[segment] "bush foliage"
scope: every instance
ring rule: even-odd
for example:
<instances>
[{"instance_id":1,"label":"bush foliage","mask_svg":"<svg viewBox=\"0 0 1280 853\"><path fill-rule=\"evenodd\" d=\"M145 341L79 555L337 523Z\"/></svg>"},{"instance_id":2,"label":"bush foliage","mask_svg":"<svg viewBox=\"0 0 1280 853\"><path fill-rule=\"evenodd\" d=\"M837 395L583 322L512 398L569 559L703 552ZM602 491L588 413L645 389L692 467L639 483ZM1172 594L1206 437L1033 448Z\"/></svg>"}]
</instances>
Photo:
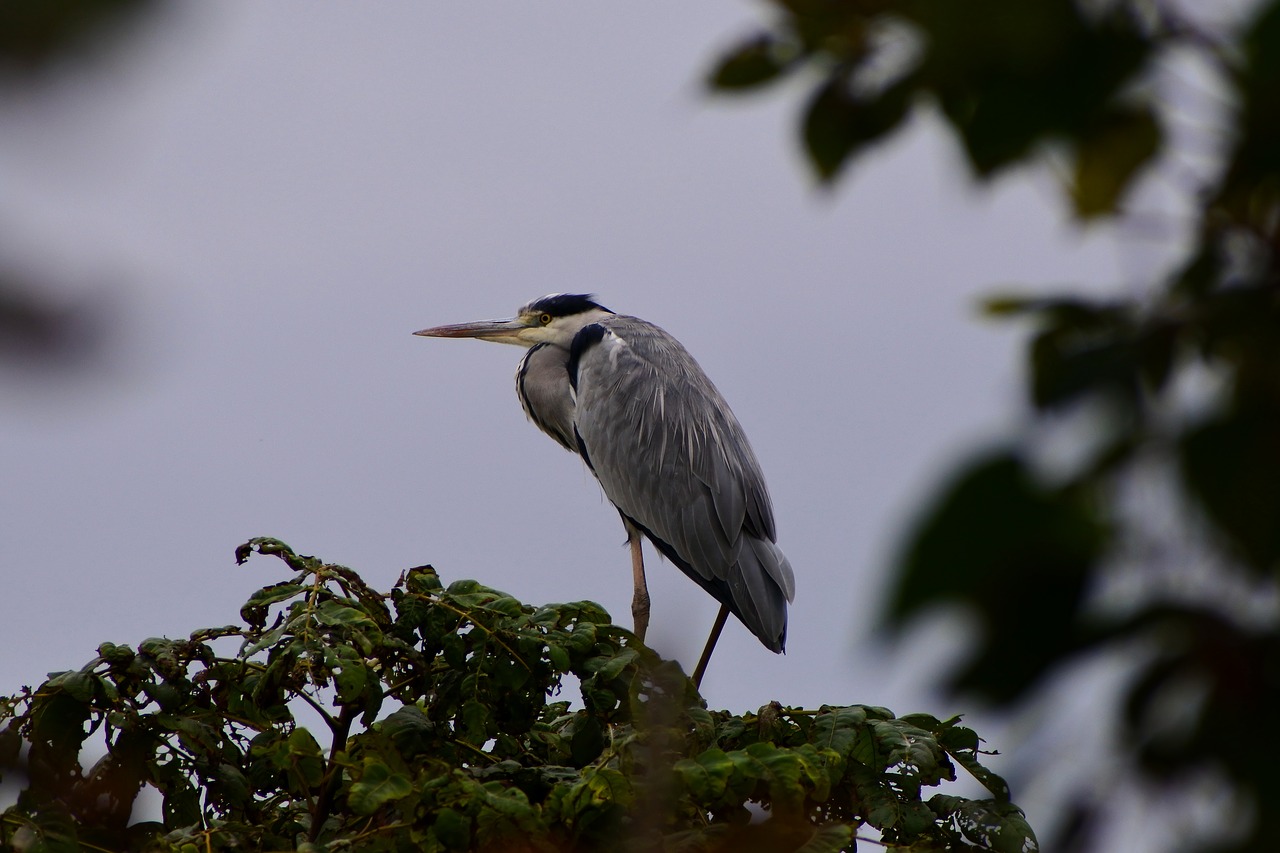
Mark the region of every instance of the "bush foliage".
<instances>
[{"instance_id":1,"label":"bush foliage","mask_svg":"<svg viewBox=\"0 0 1280 853\"><path fill-rule=\"evenodd\" d=\"M1018 853L1037 849L1034 836L1001 779L982 764L978 736L958 722L918 714L897 718L885 708L857 705L799 709L772 704L751 715L709 710L679 666L659 658L590 601L532 607L468 579L444 586L432 567L411 568L386 595L370 588L352 570L298 555L278 541L259 538L238 550L241 562L253 551L278 556L295 574L255 592L241 609L242 624L199 630L186 639L147 639L135 647L104 642L92 661L0 703L0 766L15 801L0 817L0 841L24 851L120 850L197 851L258 849L405 851L744 850L853 851L860 833L894 849L921 851L972 848ZM991 792L986 800L929 792L957 775L959 766ZM147 786L163 801L158 820L137 821L134 806Z\"/></svg>"}]
</instances>

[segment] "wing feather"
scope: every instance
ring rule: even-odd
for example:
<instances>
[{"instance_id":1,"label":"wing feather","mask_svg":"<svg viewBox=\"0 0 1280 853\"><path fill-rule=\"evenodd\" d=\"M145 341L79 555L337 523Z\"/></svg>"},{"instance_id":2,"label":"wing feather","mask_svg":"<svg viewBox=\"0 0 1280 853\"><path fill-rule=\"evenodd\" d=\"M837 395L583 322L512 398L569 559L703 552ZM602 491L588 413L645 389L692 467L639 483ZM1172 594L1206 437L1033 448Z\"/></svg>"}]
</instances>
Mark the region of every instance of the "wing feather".
<instances>
[{"instance_id":1,"label":"wing feather","mask_svg":"<svg viewBox=\"0 0 1280 853\"><path fill-rule=\"evenodd\" d=\"M682 570L727 605L769 648L781 652L786 632L786 604L794 595L792 568L777 547L771 503L758 462L739 423L720 394L686 350L664 330L636 318L618 315L599 320L607 333L578 353L576 365L577 394L573 423L606 495L624 515L637 523Z\"/></svg>"}]
</instances>

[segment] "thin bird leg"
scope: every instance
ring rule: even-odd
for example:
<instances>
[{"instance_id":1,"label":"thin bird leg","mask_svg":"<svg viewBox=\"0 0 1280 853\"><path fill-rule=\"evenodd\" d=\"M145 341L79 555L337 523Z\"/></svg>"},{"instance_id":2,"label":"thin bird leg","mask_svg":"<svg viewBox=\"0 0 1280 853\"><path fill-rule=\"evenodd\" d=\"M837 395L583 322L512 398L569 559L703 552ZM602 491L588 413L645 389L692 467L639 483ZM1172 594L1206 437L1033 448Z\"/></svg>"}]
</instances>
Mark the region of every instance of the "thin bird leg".
<instances>
[{"instance_id":1,"label":"thin bird leg","mask_svg":"<svg viewBox=\"0 0 1280 853\"><path fill-rule=\"evenodd\" d=\"M643 562L641 535L631 524L625 524L631 553L633 578L634 586L632 608L634 634L643 643L648 628L650 613L650 602Z\"/></svg>"},{"instance_id":2,"label":"thin bird leg","mask_svg":"<svg viewBox=\"0 0 1280 853\"><path fill-rule=\"evenodd\" d=\"M730 612L728 604L722 604L719 611L704 649L692 676L695 687L699 687L718 639L725 625Z\"/></svg>"}]
</instances>

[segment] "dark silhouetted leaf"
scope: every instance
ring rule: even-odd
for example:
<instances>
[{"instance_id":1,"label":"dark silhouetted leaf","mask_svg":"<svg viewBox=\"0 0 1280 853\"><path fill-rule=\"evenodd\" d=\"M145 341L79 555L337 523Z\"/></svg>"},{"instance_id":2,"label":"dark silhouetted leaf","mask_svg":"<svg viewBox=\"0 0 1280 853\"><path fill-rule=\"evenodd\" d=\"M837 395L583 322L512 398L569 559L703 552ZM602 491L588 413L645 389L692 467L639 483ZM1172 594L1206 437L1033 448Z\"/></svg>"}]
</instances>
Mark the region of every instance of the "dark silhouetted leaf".
<instances>
[{"instance_id":1,"label":"dark silhouetted leaf","mask_svg":"<svg viewBox=\"0 0 1280 853\"><path fill-rule=\"evenodd\" d=\"M876 94L856 95L845 77L836 74L820 87L808 104L803 125L803 139L810 162L820 179L827 183L836 177L847 160L864 147L897 127L905 117L910 104L911 88L909 81L901 81Z\"/></svg>"},{"instance_id":2,"label":"dark silhouetted leaf","mask_svg":"<svg viewBox=\"0 0 1280 853\"><path fill-rule=\"evenodd\" d=\"M919 0L906 6L913 21L923 29L927 46L921 74L939 98L944 112L963 140L974 171L986 177L1028 155L1036 145L1052 137L1080 137L1109 106L1114 95L1143 67L1151 45L1121 10L1092 23L1073 0L1042 0L1036 4L1017 0L977 0L961 4L943 0Z\"/></svg>"},{"instance_id":3,"label":"dark silhouetted leaf","mask_svg":"<svg viewBox=\"0 0 1280 853\"><path fill-rule=\"evenodd\" d=\"M783 41L769 34L760 34L747 40L724 55L709 76L708 85L714 89L725 91L738 91L756 88L779 77L798 57L798 50L795 45Z\"/></svg>"},{"instance_id":4,"label":"dark silhouetted leaf","mask_svg":"<svg viewBox=\"0 0 1280 853\"><path fill-rule=\"evenodd\" d=\"M1151 108L1143 106L1111 109L1078 137L1075 148L1075 180L1072 194L1077 215L1085 218L1117 213L1123 195L1140 169L1154 158L1160 150L1162 136L1158 122Z\"/></svg>"},{"instance_id":5,"label":"dark silhouetted leaf","mask_svg":"<svg viewBox=\"0 0 1280 853\"><path fill-rule=\"evenodd\" d=\"M975 462L957 477L917 528L902 560L902 574L892 603L891 618L896 624L929 606L946 602L965 603L982 618L980 648L956 680L957 686L977 690L1004 700L1018 693L1076 644L1074 628L1089 571L1103 551L1107 533L1086 499L1070 491L1053 490L1040 486L1019 456L1006 451Z\"/></svg>"},{"instance_id":6,"label":"dark silhouetted leaf","mask_svg":"<svg viewBox=\"0 0 1280 853\"><path fill-rule=\"evenodd\" d=\"M392 772L385 764L374 758L366 758L363 763L359 780L352 785L347 799L355 813L363 815L371 815L386 803L408 796L412 790L411 782L406 776Z\"/></svg>"},{"instance_id":7,"label":"dark silhouetted leaf","mask_svg":"<svg viewBox=\"0 0 1280 853\"><path fill-rule=\"evenodd\" d=\"M1232 411L1189 432L1181 442L1183 476L1189 490L1198 500L1217 527L1227 535L1235 551L1257 570L1271 572L1280 567L1280 468L1280 419L1275 412L1260 408Z\"/></svg>"}]
</instances>

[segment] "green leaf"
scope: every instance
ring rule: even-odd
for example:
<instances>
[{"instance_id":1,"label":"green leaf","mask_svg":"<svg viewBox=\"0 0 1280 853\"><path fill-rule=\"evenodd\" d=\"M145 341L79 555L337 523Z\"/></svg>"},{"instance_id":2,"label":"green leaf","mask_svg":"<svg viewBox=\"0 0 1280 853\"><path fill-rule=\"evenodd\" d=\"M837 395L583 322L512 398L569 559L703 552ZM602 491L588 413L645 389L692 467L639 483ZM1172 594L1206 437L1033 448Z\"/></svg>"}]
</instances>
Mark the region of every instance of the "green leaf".
<instances>
[{"instance_id":1,"label":"green leaf","mask_svg":"<svg viewBox=\"0 0 1280 853\"><path fill-rule=\"evenodd\" d=\"M46 687L65 691L68 696L79 702L85 703L92 700L97 679L89 672L79 670L52 674L46 683Z\"/></svg>"},{"instance_id":2,"label":"green leaf","mask_svg":"<svg viewBox=\"0 0 1280 853\"><path fill-rule=\"evenodd\" d=\"M319 746L309 731L304 728L298 728L286 735L277 730L270 730L259 735L253 740L250 750L251 756L265 758L274 767L287 772L292 784L291 788L296 792L308 791L320 783L324 773L324 760Z\"/></svg>"},{"instance_id":3,"label":"green leaf","mask_svg":"<svg viewBox=\"0 0 1280 853\"><path fill-rule=\"evenodd\" d=\"M682 759L675 764L674 770L687 790L691 792L696 800L709 804L719 803L724 797L735 766L723 750L712 748L703 752L692 759Z\"/></svg>"},{"instance_id":4,"label":"green leaf","mask_svg":"<svg viewBox=\"0 0 1280 853\"><path fill-rule=\"evenodd\" d=\"M243 607L263 607L289 599L305 591L307 587L297 582L283 582L261 588L249 598Z\"/></svg>"},{"instance_id":5,"label":"green leaf","mask_svg":"<svg viewBox=\"0 0 1280 853\"><path fill-rule=\"evenodd\" d=\"M422 709L414 705L404 705L381 721L378 725L379 730L389 738L405 759L410 759L435 748L440 734L438 725L429 719Z\"/></svg>"},{"instance_id":6,"label":"green leaf","mask_svg":"<svg viewBox=\"0 0 1280 853\"><path fill-rule=\"evenodd\" d=\"M316 609L317 620L322 624L332 626L340 626L357 627L369 630L378 630L378 625L366 612L357 606L334 599L330 599L322 602Z\"/></svg>"},{"instance_id":7,"label":"green leaf","mask_svg":"<svg viewBox=\"0 0 1280 853\"><path fill-rule=\"evenodd\" d=\"M995 853L1035 853L1040 849L1035 834L1027 823L1021 810L1011 804L988 800L971 800L940 794L930 798L929 807L935 814L950 819L967 841Z\"/></svg>"},{"instance_id":8,"label":"green leaf","mask_svg":"<svg viewBox=\"0 0 1280 853\"><path fill-rule=\"evenodd\" d=\"M747 746L745 751L767 771L765 775L770 799L775 809L782 815L796 815L800 812L804 802L806 793L801 784L802 763L796 753L791 750L777 748L774 744L761 742Z\"/></svg>"},{"instance_id":9,"label":"green leaf","mask_svg":"<svg viewBox=\"0 0 1280 853\"><path fill-rule=\"evenodd\" d=\"M471 834L471 819L453 808L444 808L435 813L432 827L438 839L449 850L466 850L470 848Z\"/></svg>"},{"instance_id":10,"label":"green leaf","mask_svg":"<svg viewBox=\"0 0 1280 853\"><path fill-rule=\"evenodd\" d=\"M598 718L581 711L574 722L570 745L571 760L574 766L582 767L596 760L602 751L605 743L604 728Z\"/></svg>"},{"instance_id":11,"label":"green leaf","mask_svg":"<svg viewBox=\"0 0 1280 853\"><path fill-rule=\"evenodd\" d=\"M475 745L480 745L489 739L490 708L478 700L471 699L464 702L461 708L461 717L465 739Z\"/></svg>"},{"instance_id":12,"label":"green leaf","mask_svg":"<svg viewBox=\"0 0 1280 853\"><path fill-rule=\"evenodd\" d=\"M133 649L127 645L119 645L107 642L100 645L97 652L106 661L114 666L127 666L132 663L136 655Z\"/></svg>"},{"instance_id":13,"label":"green leaf","mask_svg":"<svg viewBox=\"0 0 1280 853\"><path fill-rule=\"evenodd\" d=\"M867 719L866 711L858 706L826 709L814 719L813 742L821 747L830 749L842 757L848 757L854 748L859 732L865 726Z\"/></svg>"},{"instance_id":14,"label":"green leaf","mask_svg":"<svg viewBox=\"0 0 1280 853\"><path fill-rule=\"evenodd\" d=\"M566 673L570 671L572 665L569 653L562 647L556 644L552 643L547 645L547 652L548 660L554 670L559 673Z\"/></svg>"},{"instance_id":15,"label":"green leaf","mask_svg":"<svg viewBox=\"0 0 1280 853\"><path fill-rule=\"evenodd\" d=\"M362 657L349 647L340 647L336 650L337 668L334 679L338 700L344 704L356 703L366 696L377 680Z\"/></svg>"},{"instance_id":16,"label":"green leaf","mask_svg":"<svg viewBox=\"0 0 1280 853\"><path fill-rule=\"evenodd\" d=\"M614 804L627 805L632 801L631 784L623 774L612 768L603 767L584 769L580 784L587 794L592 805Z\"/></svg>"},{"instance_id":17,"label":"green leaf","mask_svg":"<svg viewBox=\"0 0 1280 853\"><path fill-rule=\"evenodd\" d=\"M841 853L845 850L854 850L854 828L848 824L840 823L828 823L815 828L812 836L803 844L795 849L795 853Z\"/></svg>"},{"instance_id":18,"label":"green leaf","mask_svg":"<svg viewBox=\"0 0 1280 853\"><path fill-rule=\"evenodd\" d=\"M392 771L385 763L374 757L366 757L362 763L359 779L352 785L348 794L348 803L357 814L370 815L387 803L404 798L412 792L411 780L403 775Z\"/></svg>"},{"instance_id":19,"label":"green leaf","mask_svg":"<svg viewBox=\"0 0 1280 853\"><path fill-rule=\"evenodd\" d=\"M612 656L594 661L587 669L593 669L599 680L610 681L620 676L624 670L635 665L639 658L639 652L632 648L625 648Z\"/></svg>"}]
</instances>

